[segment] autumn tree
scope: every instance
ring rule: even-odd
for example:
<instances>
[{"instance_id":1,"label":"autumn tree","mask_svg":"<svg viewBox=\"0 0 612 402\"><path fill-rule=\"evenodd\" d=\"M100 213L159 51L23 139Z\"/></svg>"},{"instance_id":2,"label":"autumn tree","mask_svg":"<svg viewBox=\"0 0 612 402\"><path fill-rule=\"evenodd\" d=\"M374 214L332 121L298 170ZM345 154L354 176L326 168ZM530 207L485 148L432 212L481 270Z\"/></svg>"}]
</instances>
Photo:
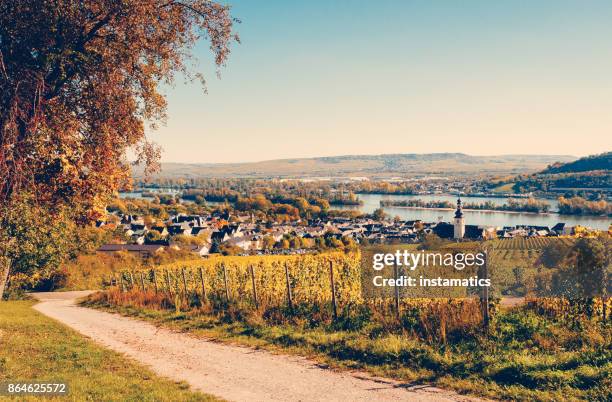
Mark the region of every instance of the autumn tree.
<instances>
[{"instance_id":1,"label":"autumn tree","mask_svg":"<svg viewBox=\"0 0 612 402\"><path fill-rule=\"evenodd\" d=\"M262 241L262 245L263 249L268 250L272 249L274 246L276 242L272 236L268 235L267 235L263 237Z\"/></svg>"},{"instance_id":2,"label":"autumn tree","mask_svg":"<svg viewBox=\"0 0 612 402\"><path fill-rule=\"evenodd\" d=\"M606 299L612 288L610 257L610 240L607 236L599 238L582 238L577 241L565 257L561 268L555 271L552 276L552 289L555 294L567 297L574 312L579 314L583 313L590 317L593 315L595 300L596 296ZM604 317L605 315L605 304L604 306Z\"/></svg>"},{"instance_id":3,"label":"autumn tree","mask_svg":"<svg viewBox=\"0 0 612 402\"><path fill-rule=\"evenodd\" d=\"M296 236L292 236L289 240L291 250L292 249L298 249L302 247L302 242L300 237Z\"/></svg>"},{"instance_id":4,"label":"autumn tree","mask_svg":"<svg viewBox=\"0 0 612 402\"><path fill-rule=\"evenodd\" d=\"M556 291L560 294L564 294L569 297L586 298L604 295L610 286L610 240L606 238L599 239L585 238L580 238L574 245L565 256L562 269L555 272L555 281Z\"/></svg>"},{"instance_id":5,"label":"autumn tree","mask_svg":"<svg viewBox=\"0 0 612 402\"><path fill-rule=\"evenodd\" d=\"M570 251L570 247L561 241L550 241L542 250L542 252L537 261L537 263L542 265L548 268L558 268L562 261L564 261L566 257Z\"/></svg>"},{"instance_id":6,"label":"autumn tree","mask_svg":"<svg viewBox=\"0 0 612 402\"><path fill-rule=\"evenodd\" d=\"M21 0L0 3L0 178L0 198L7 203L16 192L29 191L34 193L38 201L53 204L71 202L84 206L87 213L100 212L108 195L128 180L129 171L125 158L127 149L133 149L148 171L156 168L160 150L145 138L145 123L155 125L165 120L166 102L159 89L160 84L173 82L177 74L193 79L201 79L200 74L194 70L190 50L199 38L207 36L217 65L223 65L229 53L229 44L235 36L228 7L207 0L140 0L136 1L90 0L76 2L68 0Z\"/></svg>"},{"instance_id":7,"label":"autumn tree","mask_svg":"<svg viewBox=\"0 0 612 402\"><path fill-rule=\"evenodd\" d=\"M387 215L384 210L383 208L378 208L374 210L372 214L373 219L378 220L376 221L381 221L386 219Z\"/></svg>"},{"instance_id":8,"label":"autumn tree","mask_svg":"<svg viewBox=\"0 0 612 402\"><path fill-rule=\"evenodd\" d=\"M276 246L279 250L280 249L286 250L290 248L290 246L289 239L288 241L285 237L278 242L277 241Z\"/></svg>"},{"instance_id":9,"label":"autumn tree","mask_svg":"<svg viewBox=\"0 0 612 402\"><path fill-rule=\"evenodd\" d=\"M444 243L445 245L445 241L433 233L429 233L424 236L422 241L420 245L418 247L419 250L436 250L440 248Z\"/></svg>"},{"instance_id":10,"label":"autumn tree","mask_svg":"<svg viewBox=\"0 0 612 402\"><path fill-rule=\"evenodd\" d=\"M71 254L76 240L74 222L68 218L67 210L58 211L53 218L42 208L34 206L26 196L12 202L12 208L8 212L9 218L0 231L0 243L4 248L4 253L1 258L6 267L2 272L0 279L0 298L8 285L10 276L12 288L51 290L58 281L58 269L63 255Z\"/></svg>"},{"instance_id":11,"label":"autumn tree","mask_svg":"<svg viewBox=\"0 0 612 402\"><path fill-rule=\"evenodd\" d=\"M126 160L126 152L132 149L147 173L157 169L160 149L145 138L145 125L155 126L165 120L166 101L160 90L160 84L172 84L178 76L203 81L190 51L200 38L207 38L217 66L222 66L228 58L231 42L237 38L233 29L234 21L228 7L209 0L85 0L77 2L69 0L20 0L0 2L0 231L11 225L9 212L15 200L27 200L53 214L67 204L78 219L85 221L100 217L111 194L129 182L130 167ZM7 247L0 246L0 258L7 261ZM18 241L19 233L13 232L11 241Z\"/></svg>"}]
</instances>

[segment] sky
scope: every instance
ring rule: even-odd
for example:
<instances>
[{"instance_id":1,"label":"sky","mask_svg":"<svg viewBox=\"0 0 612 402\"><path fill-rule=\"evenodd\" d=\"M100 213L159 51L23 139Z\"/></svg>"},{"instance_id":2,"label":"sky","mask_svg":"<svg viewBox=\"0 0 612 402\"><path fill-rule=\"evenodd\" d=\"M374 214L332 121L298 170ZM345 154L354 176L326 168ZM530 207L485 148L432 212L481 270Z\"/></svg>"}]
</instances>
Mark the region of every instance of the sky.
<instances>
[{"instance_id":1,"label":"sky","mask_svg":"<svg viewBox=\"0 0 612 402\"><path fill-rule=\"evenodd\" d=\"M244 162L289 158L360 154L458 152L476 155L520 154L558 154L580 156L612 150L612 1L513 1L439 0L321 1L231 0L232 15L242 21L236 28L242 43L233 45L231 56L217 78L208 44L203 40L193 51L207 80L206 94L200 85L179 79L174 86L163 89L168 101L168 119L165 125L146 134L164 149L162 161L197 163Z\"/></svg>"}]
</instances>

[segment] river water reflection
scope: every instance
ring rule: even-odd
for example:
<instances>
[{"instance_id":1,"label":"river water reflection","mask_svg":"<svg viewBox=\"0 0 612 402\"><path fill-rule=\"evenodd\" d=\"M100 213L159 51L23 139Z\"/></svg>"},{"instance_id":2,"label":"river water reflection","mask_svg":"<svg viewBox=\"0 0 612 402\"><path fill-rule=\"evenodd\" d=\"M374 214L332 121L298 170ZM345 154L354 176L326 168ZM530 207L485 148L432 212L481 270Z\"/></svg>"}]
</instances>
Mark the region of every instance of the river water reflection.
<instances>
[{"instance_id":1,"label":"river water reflection","mask_svg":"<svg viewBox=\"0 0 612 402\"><path fill-rule=\"evenodd\" d=\"M554 213L542 214L520 213L509 213L498 211L472 211L466 210L464 214L466 224L493 226L535 225L552 227L559 222L563 222L570 226L581 225L602 230L607 229L612 221L606 217L563 215ZM457 197L452 195L392 195L370 194L358 194L359 198L363 201L363 205L358 207L340 207L344 209L358 209L363 212L370 213L380 206L380 201L384 199L388 200L405 199L421 199L427 201L433 200L440 201L448 201L455 204ZM452 222L454 211L450 210L422 209L395 207L384 207L385 212L392 216L398 216L405 220L414 220L418 219L428 222L444 221ZM463 202L478 203L489 201L500 205L508 202L506 198L484 197L462 197ZM552 210L557 210L557 200L539 199L550 204ZM332 207L339 209L336 205Z\"/></svg>"}]
</instances>

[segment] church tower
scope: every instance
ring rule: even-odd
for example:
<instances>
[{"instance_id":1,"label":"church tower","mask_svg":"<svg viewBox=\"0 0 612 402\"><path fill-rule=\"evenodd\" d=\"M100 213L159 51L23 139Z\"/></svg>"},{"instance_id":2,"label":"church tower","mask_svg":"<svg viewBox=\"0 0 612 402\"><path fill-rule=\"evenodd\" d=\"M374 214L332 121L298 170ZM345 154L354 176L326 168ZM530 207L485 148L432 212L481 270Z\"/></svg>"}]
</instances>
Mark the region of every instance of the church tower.
<instances>
[{"instance_id":1,"label":"church tower","mask_svg":"<svg viewBox=\"0 0 612 402\"><path fill-rule=\"evenodd\" d=\"M465 224L463 216L461 200L460 201L460 197L457 201L457 207L454 218L454 239L462 239L465 234Z\"/></svg>"}]
</instances>

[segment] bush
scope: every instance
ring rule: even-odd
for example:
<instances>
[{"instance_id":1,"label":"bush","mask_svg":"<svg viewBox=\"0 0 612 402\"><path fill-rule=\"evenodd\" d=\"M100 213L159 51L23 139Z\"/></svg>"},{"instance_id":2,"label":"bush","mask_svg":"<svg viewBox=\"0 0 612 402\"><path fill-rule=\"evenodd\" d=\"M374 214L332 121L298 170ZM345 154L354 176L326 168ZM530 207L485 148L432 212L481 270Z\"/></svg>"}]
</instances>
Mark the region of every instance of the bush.
<instances>
[{"instance_id":1,"label":"bush","mask_svg":"<svg viewBox=\"0 0 612 402\"><path fill-rule=\"evenodd\" d=\"M354 304L349 304L344 306L333 324L333 328L346 331L360 331L371 322L372 314L371 310L364 305Z\"/></svg>"},{"instance_id":2,"label":"bush","mask_svg":"<svg viewBox=\"0 0 612 402\"><path fill-rule=\"evenodd\" d=\"M496 338L507 344L532 340L536 334L544 334L545 319L542 318L531 312L519 312L517 311L498 317L494 333Z\"/></svg>"}]
</instances>

